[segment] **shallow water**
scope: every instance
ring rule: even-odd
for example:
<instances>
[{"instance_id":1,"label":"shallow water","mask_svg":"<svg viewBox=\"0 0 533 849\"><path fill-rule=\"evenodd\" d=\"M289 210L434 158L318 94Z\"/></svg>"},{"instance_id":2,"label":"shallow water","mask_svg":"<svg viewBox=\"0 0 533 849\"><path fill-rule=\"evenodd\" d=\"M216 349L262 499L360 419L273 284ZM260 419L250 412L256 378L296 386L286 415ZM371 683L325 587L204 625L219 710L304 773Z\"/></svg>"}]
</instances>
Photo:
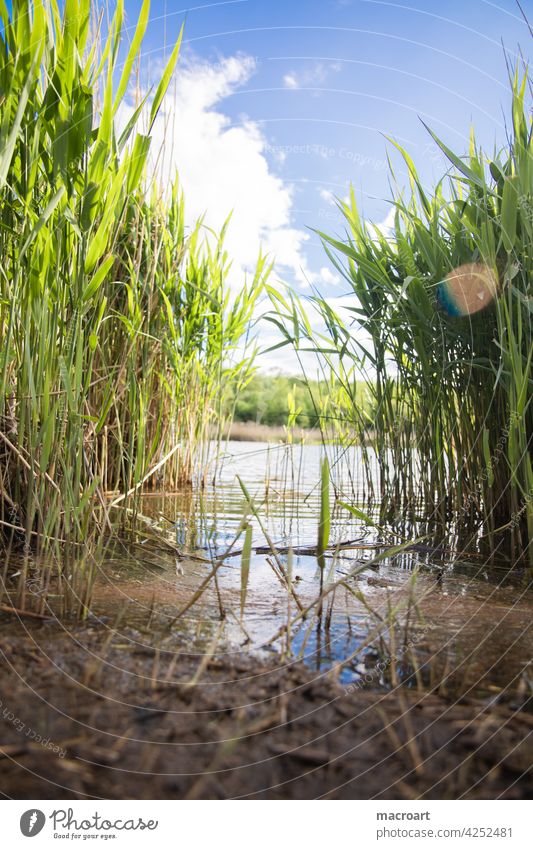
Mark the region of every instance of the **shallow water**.
<instances>
[{"instance_id":1,"label":"shallow water","mask_svg":"<svg viewBox=\"0 0 533 849\"><path fill-rule=\"evenodd\" d=\"M298 613L298 607L272 565L273 554L253 551L244 607L241 617L241 538L194 605L182 613L184 607L212 571L214 560L229 550L244 516L250 513L238 478L246 485L262 524L277 548L315 546L320 506L319 474L325 451L331 466L331 505L342 500L368 510L369 483L364 477L361 449L314 446L290 446L240 442L228 444L212 469L210 484L201 491L143 497L142 515L162 529L175 541L184 556L179 558L150 546L118 547L100 567L94 594L93 614L110 622L119 614L138 629L139 643L154 638L161 652L181 650L187 654L236 653L283 651L286 657L301 657L316 670L335 668L342 682L375 687L386 686L402 677L427 683L444 678L449 689L489 693L522 686L533 651L533 599L526 576L518 569L510 577L507 563L489 562L478 552L457 551L457 539L450 535L441 551L426 539L417 550L407 550L374 563L379 544L393 539L383 527L379 530L354 517L336 504L332 517L330 543L351 543L352 547L330 553L325 572L326 583L357 572L325 600L321 617L315 609L287 633L279 634ZM293 586L302 607L310 605L319 596L321 576L314 553L294 553ZM254 548L267 545L257 517L252 517ZM287 554L279 554L283 570L287 568ZM394 629L382 624L382 616L395 623ZM374 468L372 485L377 493L377 474ZM370 515L377 520L377 502Z\"/></svg>"}]
</instances>

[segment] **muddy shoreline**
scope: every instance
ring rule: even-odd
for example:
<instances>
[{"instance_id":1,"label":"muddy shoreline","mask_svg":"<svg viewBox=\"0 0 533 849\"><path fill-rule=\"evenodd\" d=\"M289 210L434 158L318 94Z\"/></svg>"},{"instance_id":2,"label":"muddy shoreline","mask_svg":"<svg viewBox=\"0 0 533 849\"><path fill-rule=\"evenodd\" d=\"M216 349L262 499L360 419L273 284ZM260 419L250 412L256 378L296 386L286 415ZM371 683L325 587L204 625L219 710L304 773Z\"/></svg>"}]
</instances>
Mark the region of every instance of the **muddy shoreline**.
<instances>
[{"instance_id":1,"label":"muddy shoreline","mask_svg":"<svg viewBox=\"0 0 533 849\"><path fill-rule=\"evenodd\" d=\"M199 670L199 657L142 645L138 633L128 627L116 632L106 626L24 622L2 615L0 623L1 677L0 791L4 798L113 799L197 798L314 799L530 798L532 793L533 719L531 699L511 691L495 700L451 699L402 687L385 692L342 687L330 673L313 673L301 663L285 663L277 656L266 662L246 655L216 655Z\"/></svg>"}]
</instances>

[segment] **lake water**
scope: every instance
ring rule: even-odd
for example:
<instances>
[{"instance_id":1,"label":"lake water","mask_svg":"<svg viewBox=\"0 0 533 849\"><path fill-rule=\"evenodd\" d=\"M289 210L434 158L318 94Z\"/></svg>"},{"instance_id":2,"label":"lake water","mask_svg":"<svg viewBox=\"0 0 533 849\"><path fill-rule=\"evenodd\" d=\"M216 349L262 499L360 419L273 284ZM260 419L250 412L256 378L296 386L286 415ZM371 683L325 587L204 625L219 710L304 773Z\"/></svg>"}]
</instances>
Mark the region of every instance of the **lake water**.
<instances>
[{"instance_id":1,"label":"lake water","mask_svg":"<svg viewBox=\"0 0 533 849\"><path fill-rule=\"evenodd\" d=\"M154 549L147 530L146 542L117 548L100 568L94 595L94 614L111 622L120 610L143 643L149 633L162 652L178 650L201 657L222 652L239 654L281 652L285 660L300 657L320 672L333 668L343 682L382 687L398 676L422 675L427 683L450 668L450 686L492 694L523 680L533 653L533 602L528 574L519 568L509 575L508 563L489 562L479 551L457 551L457 539L452 533L441 550L426 538L413 549L386 556L385 546L405 540L405 526L394 536L389 528L377 528L353 517L339 502L360 507L377 522L379 504L368 507L370 491L378 492L377 462L371 462L371 474L365 475L362 452L358 447L272 445L238 442L226 444L214 463L205 489L163 496L147 496L142 499L141 513L176 542L183 557ZM316 546L320 511L320 467L326 452L331 470L331 545L344 544L340 550L330 552L322 575L314 551L305 554L298 549ZM213 563L229 549L245 515L250 516L254 547L243 608L241 538L212 578ZM287 546L293 547L292 585L296 598L288 592L283 576L288 572ZM328 587L345 577L346 581L314 606L323 584ZM239 478L253 500L256 517L251 514ZM268 551L264 530L280 553ZM188 609L184 609L205 582L205 589ZM309 613L295 622L300 610L309 607Z\"/></svg>"}]
</instances>

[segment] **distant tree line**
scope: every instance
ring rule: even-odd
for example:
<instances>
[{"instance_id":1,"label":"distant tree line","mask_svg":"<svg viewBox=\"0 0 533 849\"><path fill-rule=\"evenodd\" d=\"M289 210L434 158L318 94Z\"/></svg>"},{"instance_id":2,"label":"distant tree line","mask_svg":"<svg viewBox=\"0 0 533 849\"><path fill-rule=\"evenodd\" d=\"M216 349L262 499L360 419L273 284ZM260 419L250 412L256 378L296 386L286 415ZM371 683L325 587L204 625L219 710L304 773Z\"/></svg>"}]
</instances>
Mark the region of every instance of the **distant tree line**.
<instances>
[{"instance_id":1,"label":"distant tree line","mask_svg":"<svg viewBox=\"0 0 533 849\"><path fill-rule=\"evenodd\" d=\"M306 381L296 377L276 376L256 374L245 387L229 402L235 405L234 419L238 422L251 422L262 425L275 426L287 425L292 413L292 424L305 428L320 428L320 419L325 424L335 416L335 397L338 391L337 387L324 381ZM364 392L364 387L361 383L361 402L365 407L370 418L371 405Z\"/></svg>"}]
</instances>

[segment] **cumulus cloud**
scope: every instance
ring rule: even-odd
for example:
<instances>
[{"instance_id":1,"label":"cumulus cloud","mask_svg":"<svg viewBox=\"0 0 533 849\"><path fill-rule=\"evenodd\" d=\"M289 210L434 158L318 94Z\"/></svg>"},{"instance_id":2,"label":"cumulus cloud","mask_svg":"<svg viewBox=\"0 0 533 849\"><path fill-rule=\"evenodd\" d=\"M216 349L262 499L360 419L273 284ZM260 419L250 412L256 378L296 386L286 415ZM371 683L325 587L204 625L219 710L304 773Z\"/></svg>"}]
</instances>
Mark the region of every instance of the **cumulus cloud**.
<instances>
[{"instance_id":1,"label":"cumulus cloud","mask_svg":"<svg viewBox=\"0 0 533 849\"><path fill-rule=\"evenodd\" d=\"M233 278L237 284L242 271L252 271L261 246L276 262L278 275L292 277L302 285L316 278L308 266L302 247L310 236L292 224L293 187L274 173L267 157L268 143L258 124L244 115L236 125L224 111L222 102L249 80L255 70L255 60L245 55L236 55L222 59L214 65L193 57L181 63L172 85L163 102L152 132L152 166L163 187L171 184L178 170L185 197L187 224L191 226L198 217L205 214L205 225L218 231L231 212L232 216L226 242L227 250L234 263ZM133 106L123 109L118 121L124 123L133 111Z\"/></svg>"}]
</instances>

